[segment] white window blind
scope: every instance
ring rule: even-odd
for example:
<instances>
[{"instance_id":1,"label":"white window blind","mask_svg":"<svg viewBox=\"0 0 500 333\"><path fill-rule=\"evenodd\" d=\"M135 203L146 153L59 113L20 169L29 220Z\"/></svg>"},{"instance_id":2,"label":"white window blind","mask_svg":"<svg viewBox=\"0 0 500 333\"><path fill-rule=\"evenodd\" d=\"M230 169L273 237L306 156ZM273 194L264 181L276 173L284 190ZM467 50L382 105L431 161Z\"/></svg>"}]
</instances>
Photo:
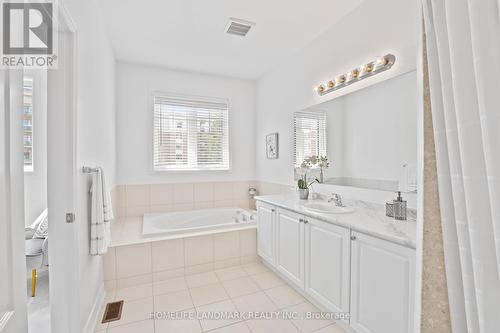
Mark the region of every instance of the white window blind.
<instances>
[{"instance_id":1,"label":"white window blind","mask_svg":"<svg viewBox=\"0 0 500 333\"><path fill-rule=\"evenodd\" d=\"M194 98L163 95L155 95L154 100L154 167L155 171L170 170L230 170L228 105L227 100Z\"/></svg>"},{"instance_id":2,"label":"white window blind","mask_svg":"<svg viewBox=\"0 0 500 333\"><path fill-rule=\"evenodd\" d=\"M305 158L315 155L318 156L326 156L326 113L322 111L301 111L294 113L294 145L295 167L299 167Z\"/></svg>"},{"instance_id":3,"label":"white window blind","mask_svg":"<svg viewBox=\"0 0 500 333\"><path fill-rule=\"evenodd\" d=\"M23 79L23 124L24 136L23 140L24 148L24 172L34 172L34 163L33 138L33 77L29 77L25 76Z\"/></svg>"}]
</instances>

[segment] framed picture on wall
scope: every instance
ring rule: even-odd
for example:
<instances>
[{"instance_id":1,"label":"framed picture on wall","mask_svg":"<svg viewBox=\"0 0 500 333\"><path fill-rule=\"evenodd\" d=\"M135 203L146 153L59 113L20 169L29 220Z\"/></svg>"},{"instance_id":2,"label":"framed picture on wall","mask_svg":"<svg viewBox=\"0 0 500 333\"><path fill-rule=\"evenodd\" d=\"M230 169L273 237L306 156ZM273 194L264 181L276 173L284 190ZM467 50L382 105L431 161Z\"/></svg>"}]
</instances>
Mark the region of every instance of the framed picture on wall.
<instances>
[{"instance_id":1,"label":"framed picture on wall","mask_svg":"<svg viewBox=\"0 0 500 333\"><path fill-rule=\"evenodd\" d=\"M278 133L273 133L266 136L266 150L267 158L270 159L277 159L279 155L279 150Z\"/></svg>"}]
</instances>

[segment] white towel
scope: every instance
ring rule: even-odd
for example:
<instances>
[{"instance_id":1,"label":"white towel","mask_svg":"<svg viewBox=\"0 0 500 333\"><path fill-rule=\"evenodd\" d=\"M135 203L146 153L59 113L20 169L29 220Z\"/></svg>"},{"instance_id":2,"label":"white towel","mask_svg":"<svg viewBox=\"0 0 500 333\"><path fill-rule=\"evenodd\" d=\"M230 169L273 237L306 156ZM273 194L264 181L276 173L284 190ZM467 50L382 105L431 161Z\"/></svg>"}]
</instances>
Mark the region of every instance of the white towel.
<instances>
[{"instance_id":1,"label":"white towel","mask_svg":"<svg viewBox=\"0 0 500 333\"><path fill-rule=\"evenodd\" d=\"M98 167L97 172L93 173L91 192L92 199L91 200L91 229L90 252L91 255L102 255L106 253L111 239L111 222L114 218L112 210L110 195L109 191L107 189L105 177L102 168Z\"/></svg>"}]
</instances>

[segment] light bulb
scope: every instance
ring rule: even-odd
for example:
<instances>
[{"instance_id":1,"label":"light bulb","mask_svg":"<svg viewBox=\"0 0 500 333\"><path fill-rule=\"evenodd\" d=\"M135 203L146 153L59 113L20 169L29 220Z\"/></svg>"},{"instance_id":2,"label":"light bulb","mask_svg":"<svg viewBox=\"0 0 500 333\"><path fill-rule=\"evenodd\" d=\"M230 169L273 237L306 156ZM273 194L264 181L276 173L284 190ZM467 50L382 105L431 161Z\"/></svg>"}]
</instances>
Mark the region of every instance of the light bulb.
<instances>
[{"instance_id":1,"label":"light bulb","mask_svg":"<svg viewBox=\"0 0 500 333\"><path fill-rule=\"evenodd\" d=\"M376 61L376 63L377 67L381 66L385 66L388 62L387 58L385 57L379 57Z\"/></svg>"},{"instance_id":2,"label":"light bulb","mask_svg":"<svg viewBox=\"0 0 500 333\"><path fill-rule=\"evenodd\" d=\"M354 69L350 72L349 72L347 80L349 81L354 79L358 78L359 74L359 69Z\"/></svg>"},{"instance_id":3,"label":"light bulb","mask_svg":"<svg viewBox=\"0 0 500 333\"><path fill-rule=\"evenodd\" d=\"M336 84L337 83L332 80L331 80L329 81L328 81L326 85L328 89L331 89L335 87Z\"/></svg>"},{"instance_id":4,"label":"light bulb","mask_svg":"<svg viewBox=\"0 0 500 333\"><path fill-rule=\"evenodd\" d=\"M342 75L338 76L335 80L336 84L342 84L346 81L346 77L345 75Z\"/></svg>"},{"instance_id":5,"label":"light bulb","mask_svg":"<svg viewBox=\"0 0 500 333\"><path fill-rule=\"evenodd\" d=\"M373 71L374 67L373 63L369 63L365 65L364 66L363 70L365 73L369 73Z\"/></svg>"}]
</instances>

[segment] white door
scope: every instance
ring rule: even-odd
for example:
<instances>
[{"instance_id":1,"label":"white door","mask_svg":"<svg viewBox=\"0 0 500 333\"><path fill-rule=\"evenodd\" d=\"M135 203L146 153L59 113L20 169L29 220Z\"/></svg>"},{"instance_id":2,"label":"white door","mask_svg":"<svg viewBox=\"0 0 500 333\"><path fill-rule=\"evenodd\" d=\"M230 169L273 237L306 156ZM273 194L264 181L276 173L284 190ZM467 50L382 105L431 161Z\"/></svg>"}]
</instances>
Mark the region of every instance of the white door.
<instances>
[{"instance_id":1,"label":"white door","mask_svg":"<svg viewBox=\"0 0 500 333\"><path fill-rule=\"evenodd\" d=\"M27 332L26 273L24 250L24 206L23 129L22 124L23 96L22 92L23 84L23 73L19 70L0 70L0 219L0 332L13 333Z\"/></svg>"},{"instance_id":2,"label":"white door","mask_svg":"<svg viewBox=\"0 0 500 333\"><path fill-rule=\"evenodd\" d=\"M277 243L276 266L278 270L294 283L302 289L304 285L304 220L303 216L286 210L278 209L276 217L276 237Z\"/></svg>"},{"instance_id":3,"label":"white door","mask_svg":"<svg viewBox=\"0 0 500 333\"><path fill-rule=\"evenodd\" d=\"M258 203L257 206L258 215L257 222L258 229L257 230L257 242L258 254L265 260L274 266L275 259L274 252L274 238L275 212L275 208L271 206L262 203Z\"/></svg>"},{"instance_id":4,"label":"white door","mask_svg":"<svg viewBox=\"0 0 500 333\"><path fill-rule=\"evenodd\" d=\"M327 309L333 312L349 312L350 267L350 230L346 228L341 227L310 218L306 218L305 237L305 291Z\"/></svg>"},{"instance_id":5,"label":"white door","mask_svg":"<svg viewBox=\"0 0 500 333\"><path fill-rule=\"evenodd\" d=\"M350 326L360 333L406 333L413 332L414 277L415 271L415 250L363 234L353 232L351 271L352 276L351 285L351 317Z\"/></svg>"}]
</instances>

